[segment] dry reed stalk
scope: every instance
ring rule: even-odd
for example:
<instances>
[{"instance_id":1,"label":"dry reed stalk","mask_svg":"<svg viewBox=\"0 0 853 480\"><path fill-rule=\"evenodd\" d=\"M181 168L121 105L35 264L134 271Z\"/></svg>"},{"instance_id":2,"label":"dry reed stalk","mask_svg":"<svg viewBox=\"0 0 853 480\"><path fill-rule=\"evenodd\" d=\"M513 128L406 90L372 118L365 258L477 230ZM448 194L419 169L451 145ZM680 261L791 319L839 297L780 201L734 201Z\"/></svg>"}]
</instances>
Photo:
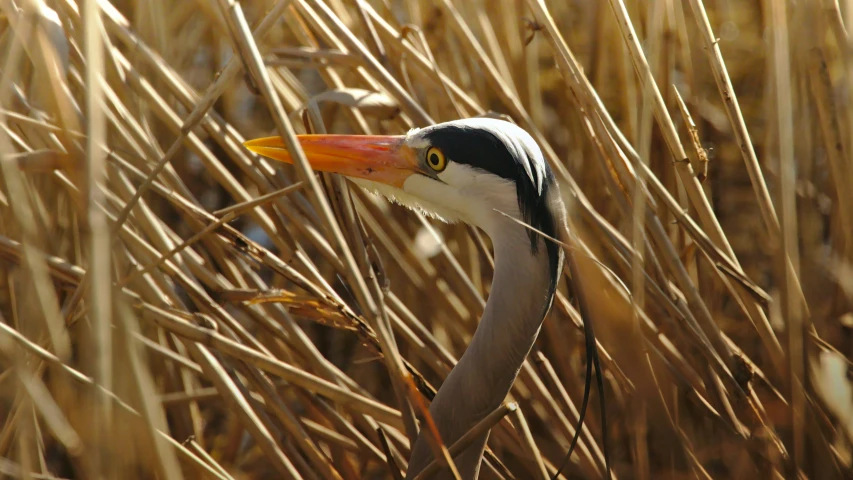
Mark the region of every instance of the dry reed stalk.
<instances>
[{"instance_id":1,"label":"dry reed stalk","mask_svg":"<svg viewBox=\"0 0 853 480\"><path fill-rule=\"evenodd\" d=\"M506 116L532 132L557 175L583 241L571 250L585 259L587 292L612 294L620 301L594 308L610 423L600 424L595 406L588 412L568 474L598 479L605 467L603 433L616 477L776 477L794 472L816 478L850 473L849 449L841 426L846 413L822 386L828 377L822 354L850 356L849 327L842 319L851 309L843 274L850 259L849 139L853 112L844 97L853 63L847 4L828 0L767 17L736 2L728 6L662 1L565 4L549 1L378 3L310 0L187 2L169 10L158 0L146 3L2 0L0 24L0 153L0 457L16 474L76 478L95 474L265 478L276 474L296 478L400 478L417 428L409 402L425 406L468 342L484 305L494 267L487 240L474 228L441 225L354 188L338 177L312 173L302 157L293 169L254 156L241 147L246 138L282 134L300 158L292 134L309 130L336 133L403 133L413 126L473 115ZM510 396L525 412L493 421L482 478L537 478L555 472L577 427L584 369L576 291L561 286L531 362L525 362ZM378 100L377 106L359 105L348 92L363 92ZM763 24L782 34L766 46L761 43ZM772 259L786 259L787 269L773 269ZM97 414L84 399L99 399Z\"/></svg>"},{"instance_id":2,"label":"dry reed stalk","mask_svg":"<svg viewBox=\"0 0 853 480\"><path fill-rule=\"evenodd\" d=\"M780 283L784 299L781 305L788 334L788 353L790 365L790 390L792 422L791 472L797 473L801 468L804 454L806 397L804 389L804 345L803 340L804 328L803 307L794 291L799 273L799 252L797 237L797 225L795 189L796 174L794 160L794 128L790 57L786 6L775 4L770 6L773 29L773 62L775 73L776 112L779 144L778 149L780 180L779 198L782 212L778 228L781 236L783 265L789 258L793 265L793 272L783 268ZM765 222L770 216L765 213Z\"/></svg>"}]
</instances>

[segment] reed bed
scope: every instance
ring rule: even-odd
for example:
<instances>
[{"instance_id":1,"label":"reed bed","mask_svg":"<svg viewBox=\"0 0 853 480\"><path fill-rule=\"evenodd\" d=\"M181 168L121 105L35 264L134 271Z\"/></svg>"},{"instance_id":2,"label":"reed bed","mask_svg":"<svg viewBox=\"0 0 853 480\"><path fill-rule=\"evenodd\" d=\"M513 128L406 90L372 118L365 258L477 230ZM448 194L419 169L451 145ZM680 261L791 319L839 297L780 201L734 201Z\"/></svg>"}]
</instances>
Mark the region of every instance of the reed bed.
<instances>
[{"instance_id":1,"label":"reed bed","mask_svg":"<svg viewBox=\"0 0 853 480\"><path fill-rule=\"evenodd\" d=\"M562 282L539 339L505 403L478 427L492 429L481 477L491 479L550 479L558 469L577 427L587 365L578 295L582 292L601 355L604 391L594 389L577 448L562 473L567 478L602 478L606 452L616 478L853 478L853 389L848 375L853 348L853 37L853 4L847 0L782 1L704 0L488 0L185 0L0 0L0 476L15 478L210 478L401 479L421 412L469 342L486 301L493 267L489 239L471 226L446 224L387 202L334 175L313 173L298 153L294 167L259 158L241 146L248 138L309 132L394 133L458 118L491 115L514 121L534 135L553 168L570 211L570 252L577 261L574 279ZM606 398L606 425L602 425L598 399Z\"/></svg>"}]
</instances>

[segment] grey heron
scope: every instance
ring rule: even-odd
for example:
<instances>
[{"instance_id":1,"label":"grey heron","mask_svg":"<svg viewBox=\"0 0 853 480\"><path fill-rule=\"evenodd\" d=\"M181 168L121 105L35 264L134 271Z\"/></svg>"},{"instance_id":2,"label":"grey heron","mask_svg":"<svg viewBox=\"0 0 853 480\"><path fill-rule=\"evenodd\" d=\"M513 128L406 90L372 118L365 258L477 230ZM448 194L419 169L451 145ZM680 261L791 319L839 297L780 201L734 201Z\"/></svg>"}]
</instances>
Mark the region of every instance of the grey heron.
<instances>
[{"instance_id":1,"label":"grey heron","mask_svg":"<svg viewBox=\"0 0 853 480\"><path fill-rule=\"evenodd\" d=\"M493 245L495 269L490 294L478 326L466 350L438 390L429 408L443 442L449 446L495 408L505 399L539 333L541 325L552 304L564 260L563 249L525 225L554 238L559 225L565 222L566 210L553 174L536 142L526 131L510 122L486 118L471 118L442 123L394 136L338 135L299 135L298 139L313 169L345 175L357 184L383 195L391 200L448 222L461 221L480 228L490 237ZM477 479L489 432L485 432L454 460L463 479ZM268 158L293 163L282 138L268 137L245 142L247 148ZM406 478L413 478L432 461L433 455L422 429L413 447ZM587 384L584 401L585 407L588 391Z\"/></svg>"}]
</instances>

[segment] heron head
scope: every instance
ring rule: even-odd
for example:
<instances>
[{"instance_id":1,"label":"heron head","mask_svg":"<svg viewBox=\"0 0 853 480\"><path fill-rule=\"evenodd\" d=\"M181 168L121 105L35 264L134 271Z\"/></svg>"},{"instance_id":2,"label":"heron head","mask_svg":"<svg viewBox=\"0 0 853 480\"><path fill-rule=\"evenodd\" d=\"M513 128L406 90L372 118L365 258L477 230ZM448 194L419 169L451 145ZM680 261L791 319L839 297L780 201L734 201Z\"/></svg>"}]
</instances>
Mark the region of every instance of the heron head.
<instances>
[{"instance_id":1,"label":"heron head","mask_svg":"<svg viewBox=\"0 0 853 480\"><path fill-rule=\"evenodd\" d=\"M318 135L299 135L298 139L313 169L345 175L359 185L383 195L393 201L448 222L462 221L479 227L493 238L512 221L506 215L516 218L550 235L554 234L555 222L562 218L562 206L553 175L537 144L526 131L507 121L484 118L474 118L447 122L420 129L413 129L404 135L394 136ZM269 137L249 141L244 144L250 150L272 159L294 163L281 138ZM531 248L537 249L537 233L530 231Z\"/></svg>"}]
</instances>

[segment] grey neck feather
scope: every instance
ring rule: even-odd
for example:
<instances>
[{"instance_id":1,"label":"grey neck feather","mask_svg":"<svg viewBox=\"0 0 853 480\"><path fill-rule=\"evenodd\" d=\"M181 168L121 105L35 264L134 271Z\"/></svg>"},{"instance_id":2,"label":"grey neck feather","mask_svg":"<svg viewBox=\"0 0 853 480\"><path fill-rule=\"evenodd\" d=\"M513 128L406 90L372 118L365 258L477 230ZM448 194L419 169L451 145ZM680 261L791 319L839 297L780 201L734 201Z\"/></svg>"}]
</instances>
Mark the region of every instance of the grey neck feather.
<instances>
[{"instance_id":1,"label":"grey neck feather","mask_svg":"<svg viewBox=\"0 0 853 480\"><path fill-rule=\"evenodd\" d=\"M547 249L539 248L533 253L526 229L508 219L503 219L499 232L487 232L492 239L495 253L495 271L490 294L478 327L466 351L441 386L430 406L430 412L446 446L450 446L481 419L500 405L507 395L525 359L537 338L541 324L553 298L553 282ZM467 450L455 458L455 463L463 480L477 479L482 456L488 437L487 433L475 440ZM423 432L415 443L406 478L413 478L434 458ZM446 468L433 479L451 478Z\"/></svg>"}]
</instances>

